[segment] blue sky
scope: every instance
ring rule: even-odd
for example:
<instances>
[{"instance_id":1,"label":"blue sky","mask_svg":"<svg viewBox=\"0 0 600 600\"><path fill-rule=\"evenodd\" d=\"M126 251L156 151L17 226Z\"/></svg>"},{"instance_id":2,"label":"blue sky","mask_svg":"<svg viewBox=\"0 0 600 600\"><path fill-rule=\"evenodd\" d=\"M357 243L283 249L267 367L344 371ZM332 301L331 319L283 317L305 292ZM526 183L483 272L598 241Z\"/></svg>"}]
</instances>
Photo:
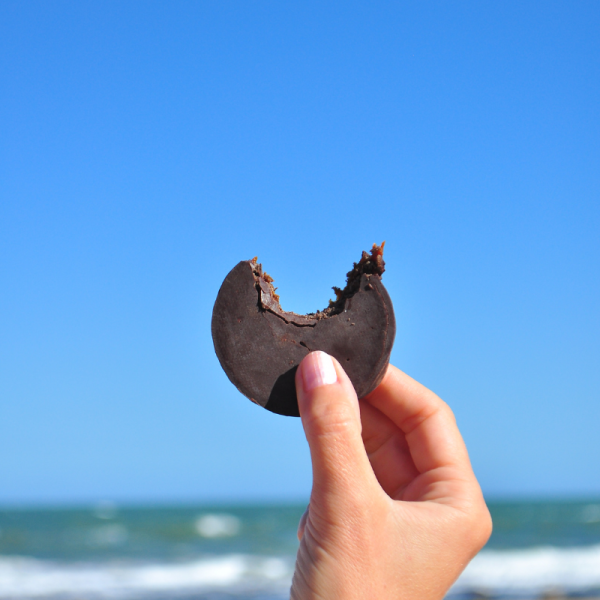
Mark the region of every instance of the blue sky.
<instances>
[{"instance_id":1,"label":"blue sky","mask_svg":"<svg viewBox=\"0 0 600 600\"><path fill-rule=\"evenodd\" d=\"M0 503L31 502L254 500L306 499L311 483L309 456L299 420L271 415L239 395L220 368L210 340L210 312L222 279L237 262L257 255L279 288L284 309L302 312L323 308L361 251L386 239L385 283L394 301L399 330L391 361L450 402L469 447L473 463L487 496L600 495L600 206L600 5L595 2L242 2L213 2L1 2L0 11Z\"/></svg>"}]
</instances>

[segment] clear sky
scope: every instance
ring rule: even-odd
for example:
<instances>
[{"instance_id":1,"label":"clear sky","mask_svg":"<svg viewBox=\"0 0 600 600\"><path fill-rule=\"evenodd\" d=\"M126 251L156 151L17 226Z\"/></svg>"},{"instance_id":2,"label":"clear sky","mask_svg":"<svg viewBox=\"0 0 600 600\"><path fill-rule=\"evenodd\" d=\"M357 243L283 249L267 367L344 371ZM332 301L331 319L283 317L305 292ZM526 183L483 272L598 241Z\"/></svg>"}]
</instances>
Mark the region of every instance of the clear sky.
<instances>
[{"instance_id":1,"label":"clear sky","mask_svg":"<svg viewBox=\"0 0 600 600\"><path fill-rule=\"evenodd\" d=\"M1 1L0 6L0 503L43 502L306 499L311 483L309 456L299 420L267 413L240 395L221 370L210 339L211 310L221 281L237 262L257 255L278 286L284 309L305 312L324 307L362 250L386 239L385 283L394 302L399 329L391 361L438 393L454 409L487 496L600 495L600 5L597 1L414 2L60 2Z\"/></svg>"}]
</instances>

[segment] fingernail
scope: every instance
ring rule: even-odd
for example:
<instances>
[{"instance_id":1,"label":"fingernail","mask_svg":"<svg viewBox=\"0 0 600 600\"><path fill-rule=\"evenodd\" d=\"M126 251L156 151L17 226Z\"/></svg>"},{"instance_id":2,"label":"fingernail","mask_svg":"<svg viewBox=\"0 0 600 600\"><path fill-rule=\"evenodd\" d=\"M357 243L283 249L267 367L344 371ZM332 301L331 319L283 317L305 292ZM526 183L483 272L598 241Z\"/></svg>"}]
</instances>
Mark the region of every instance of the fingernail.
<instances>
[{"instance_id":1,"label":"fingernail","mask_svg":"<svg viewBox=\"0 0 600 600\"><path fill-rule=\"evenodd\" d=\"M334 384L337 380L337 374L331 357L327 354L321 351L311 352L302 363L301 367L302 371L302 382L304 391L311 391L319 387Z\"/></svg>"}]
</instances>

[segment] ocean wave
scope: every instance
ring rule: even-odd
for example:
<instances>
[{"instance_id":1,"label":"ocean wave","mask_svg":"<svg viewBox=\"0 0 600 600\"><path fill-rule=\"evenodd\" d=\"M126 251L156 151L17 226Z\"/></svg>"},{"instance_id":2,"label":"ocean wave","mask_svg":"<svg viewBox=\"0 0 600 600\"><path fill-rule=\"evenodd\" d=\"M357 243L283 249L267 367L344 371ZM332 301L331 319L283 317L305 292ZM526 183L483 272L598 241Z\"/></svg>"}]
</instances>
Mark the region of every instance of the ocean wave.
<instances>
[{"instance_id":1,"label":"ocean wave","mask_svg":"<svg viewBox=\"0 0 600 600\"><path fill-rule=\"evenodd\" d=\"M227 555L182 563L130 564L117 562L103 563L57 563L21 557L0 557L0 599L5 600L11 599L78 598L85 595L100 599L150 598L164 593L175 594L203 593L213 591L282 593L289 589L293 568L293 561L281 558L240 555Z\"/></svg>"},{"instance_id":2,"label":"ocean wave","mask_svg":"<svg viewBox=\"0 0 600 600\"><path fill-rule=\"evenodd\" d=\"M224 513L217 514L206 514L198 518L195 522L195 526L197 533L201 536L206 538L233 537L239 534L241 527L241 520L232 515Z\"/></svg>"},{"instance_id":3,"label":"ocean wave","mask_svg":"<svg viewBox=\"0 0 600 600\"><path fill-rule=\"evenodd\" d=\"M519 550L509 550L499 551L485 550L475 557L458 580L453 589L454 593L463 593L467 591L476 591L492 595L534 595L547 590L560 590L567 593L575 593L600 589L600 545L588 547L570 548L542 547Z\"/></svg>"},{"instance_id":4,"label":"ocean wave","mask_svg":"<svg viewBox=\"0 0 600 600\"><path fill-rule=\"evenodd\" d=\"M121 561L87 563L64 562L60 563L21 557L0 557L0 600L72 600L83 597L99 600L118 600L190 597L201 598L205 594L216 593L223 597L255 597L286 598L293 572L293 557L271 557L237 554L229 554L184 562L129 563ZM568 548L547 547L500 551L484 550L470 564L452 589L450 597L465 597L474 592L495 596L535 597L548 590L559 590L571 594L600 589L600 545L588 547Z\"/></svg>"}]
</instances>

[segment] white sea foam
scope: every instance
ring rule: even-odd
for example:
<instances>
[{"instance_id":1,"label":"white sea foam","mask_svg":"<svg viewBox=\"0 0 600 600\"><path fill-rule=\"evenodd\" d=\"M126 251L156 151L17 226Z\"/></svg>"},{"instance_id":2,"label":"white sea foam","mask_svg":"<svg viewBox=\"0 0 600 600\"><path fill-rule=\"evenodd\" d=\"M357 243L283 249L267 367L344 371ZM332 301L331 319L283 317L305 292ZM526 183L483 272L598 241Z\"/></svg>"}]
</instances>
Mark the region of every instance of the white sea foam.
<instances>
[{"instance_id":1,"label":"white sea foam","mask_svg":"<svg viewBox=\"0 0 600 600\"><path fill-rule=\"evenodd\" d=\"M206 514L196 519L195 526L198 534L205 538L232 537L239 534L241 527L241 521L236 517L229 514Z\"/></svg>"},{"instance_id":2,"label":"white sea foam","mask_svg":"<svg viewBox=\"0 0 600 600\"><path fill-rule=\"evenodd\" d=\"M89 564L61 564L18 557L0 557L0 599L7 599L80 598L85 595L100 599L119 599L151 597L161 593L173 594L222 590L227 591L254 590L284 593L289 588L293 565L293 561L276 558L236 555L227 555L222 557L182 563L130 564L119 563Z\"/></svg>"},{"instance_id":3,"label":"white sea foam","mask_svg":"<svg viewBox=\"0 0 600 600\"><path fill-rule=\"evenodd\" d=\"M485 550L475 557L455 585L454 591L477 590L490 593L531 594L550 589L559 589L569 592L583 591L600 587L600 545L582 548L566 548L544 547L520 550L495 551Z\"/></svg>"},{"instance_id":4,"label":"white sea foam","mask_svg":"<svg viewBox=\"0 0 600 600\"><path fill-rule=\"evenodd\" d=\"M0 557L0 600L73 600L85 597L101 600L127 600L164 597L175 598L179 595L215 592L243 593L262 592L286 597L293 570L293 557L284 558L231 554L179 563L158 563L146 564L117 562L95 563L60 563L17 557ZM476 591L497 595L519 595L533 597L548 589L560 589L570 593L600 588L600 545L583 548L543 548L503 551L484 551L473 560L453 588L453 595Z\"/></svg>"}]
</instances>

